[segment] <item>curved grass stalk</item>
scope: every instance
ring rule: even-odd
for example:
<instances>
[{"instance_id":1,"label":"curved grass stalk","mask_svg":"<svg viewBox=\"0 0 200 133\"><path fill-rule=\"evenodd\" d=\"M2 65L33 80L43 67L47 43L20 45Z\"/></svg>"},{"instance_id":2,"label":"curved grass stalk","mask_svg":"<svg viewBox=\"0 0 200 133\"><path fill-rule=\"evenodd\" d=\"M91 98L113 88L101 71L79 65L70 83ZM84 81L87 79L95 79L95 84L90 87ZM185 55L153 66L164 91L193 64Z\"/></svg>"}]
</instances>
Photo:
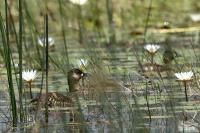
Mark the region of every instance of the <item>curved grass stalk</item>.
<instances>
[{"instance_id":1,"label":"curved grass stalk","mask_svg":"<svg viewBox=\"0 0 200 133\"><path fill-rule=\"evenodd\" d=\"M68 49L66 38L66 34L64 28L65 30L64 26L65 28L64 24L64 20L62 16L64 16L63 7L62 9L62 4L61 0L59 0L59 6L60 14L61 18L60 16L61 21L62 33L62 34L64 42L65 53L66 55L67 66L69 66L69 62Z\"/></svg>"}]
</instances>

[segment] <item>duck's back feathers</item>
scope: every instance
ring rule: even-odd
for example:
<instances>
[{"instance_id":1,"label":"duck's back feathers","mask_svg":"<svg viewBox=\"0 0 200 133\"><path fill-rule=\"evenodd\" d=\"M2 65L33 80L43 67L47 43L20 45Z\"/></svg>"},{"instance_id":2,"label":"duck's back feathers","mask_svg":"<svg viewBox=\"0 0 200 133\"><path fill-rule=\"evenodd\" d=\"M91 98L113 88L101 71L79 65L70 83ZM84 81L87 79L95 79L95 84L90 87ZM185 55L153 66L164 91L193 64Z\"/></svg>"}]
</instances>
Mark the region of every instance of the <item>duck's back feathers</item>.
<instances>
[{"instance_id":1,"label":"duck's back feathers","mask_svg":"<svg viewBox=\"0 0 200 133\"><path fill-rule=\"evenodd\" d=\"M49 107L56 106L73 106L73 101L71 97L70 96L66 96L56 92L52 92L48 93L47 95L46 94L42 94L39 96L31 100L31 103L36 103L40 105L44 105L45 103L46 96L47 96L47 101L49 103L47 103Z\"/></svg>"}]
</instances>

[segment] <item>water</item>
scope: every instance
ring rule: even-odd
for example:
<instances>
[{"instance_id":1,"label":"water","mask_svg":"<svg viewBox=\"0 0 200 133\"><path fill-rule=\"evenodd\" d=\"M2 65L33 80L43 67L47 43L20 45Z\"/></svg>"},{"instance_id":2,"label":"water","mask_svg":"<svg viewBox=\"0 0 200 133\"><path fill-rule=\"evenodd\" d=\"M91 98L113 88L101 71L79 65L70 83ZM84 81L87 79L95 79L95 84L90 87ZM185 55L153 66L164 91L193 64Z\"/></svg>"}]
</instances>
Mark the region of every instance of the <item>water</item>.
<instances>
[{"instance_id":1,"label":"water","mask_svg":"<svg viewBox=\"0 0 200 133\"><path fill-rule=\"evenodd\" d=\"M198 132L198 121L199 100L200 98L198 92L199 85L198 80L195 79L188 84L189 102L185 102L184 88L182 84L175 80L173 73L183 69L186 70L192 69L198 76L199 66L194 64L198 58L199 46L193 43L195 50L190 43L191 36L172 35L172 41L173 47L181 56L176 59L179 65L173 64L174 68L169 76L165 71L160 73L152 71L143 73L141 73L140 68L136 59L132 46L128 47L115 47L112 51L105 48L95 48L92 54L96 54L99 58L101 65L108 74L104 75L101 72L94 77L97 79L92 79L95 84L100 90L95 92L93 97L87 96L89 97L80 96L79 99L80 107L78 104L74 107L59 107L49 108L49 123L45 124L44 107L38 111L35 111L29 100L29 94L26 83L24 81L24 87L26 92L24 96L28 99L23 103L26 108L27 123L21 123L21 129L17 128L15 132L19 132L21 130L29 132L66 132L66 131L75 133L84 132L89 132L98 133L105 132L109 133L116 132L123 133L134 132L148 132L157 133L164 132L168 133L177 132L190 132ZM11 131L10 124L11 120L6 77L5 69L2 67L0 70L2 76L0 81L2 85L0 88L1 100L0 102L1 110L0 126L2 131ZM64 93L68 90L67 79L66 75L50 63L49 82L49 91L52 92L54 91ZM82 58L88 58L88 49L73 43L73 45L69 45L69 56L71 60L70 63L75 65L75 60ZM132 91L128 92L120 91L112 91L106 92L101 90L107 90L110 86L108 86L106 80L114 80L114 83L131 88ZM41 72L39 72L37 79L33 81L32 86L35 98L38 94L41 86ZM135 45L136 48L139 55L139 60L144 64L148 63L147 57L144 53L143 46ZM164 43L161 41L161 49L156 55L155 59L158 64L162 64L162 54L164 50ZM50 56L63 58L57 50L63 49L63 45L55 45L55 51L50 53ZM72 111L76 114L74 119L72 122L70 114ZM183 115L185 112L187 119L184 120ZM15 91L18 95L16 84L15 82ZM88 71L90 73L93 68L89 68ZM101 76L106 76L104 81ZM64 69L66 64L62 64Z\"/></svg>"}]
</instances>

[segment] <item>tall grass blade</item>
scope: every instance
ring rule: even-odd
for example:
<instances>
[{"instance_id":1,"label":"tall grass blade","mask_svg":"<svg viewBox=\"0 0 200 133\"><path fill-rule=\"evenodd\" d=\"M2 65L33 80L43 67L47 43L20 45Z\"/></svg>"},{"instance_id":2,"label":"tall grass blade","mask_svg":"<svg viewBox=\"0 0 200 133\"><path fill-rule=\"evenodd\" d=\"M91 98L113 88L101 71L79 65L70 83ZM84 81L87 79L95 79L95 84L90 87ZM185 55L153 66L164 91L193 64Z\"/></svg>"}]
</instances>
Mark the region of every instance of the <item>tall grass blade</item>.
<instances>
[{"instance_id":1,"label":"tall grass blade","mask_svg":"<svg viewBox=\"0 0 200 133\"><path fill-rule=\"evenodd\" d=\"M8 2L9 1L5 0L5 6L6 22L6 28L3 23L3 19L1 15L0 18L0 28L2 36L3 43L4 59L6 67L7 73L8 82L9 88L9 93L11 105L12 119L12 126L15 127L17 126L17 109L15 95L13 84L12 73L11 57L11 53L9 43L9 34L8 17Z\"/></svg>"},{"instance_id":2,"label":"tall grass blade","mask_svg":"<svg viewBox=\"0 0 200 133\"><path fill-rule=\"evenodd\" d=\"M69 66L69 62L68 49L66 38L66 34L65 30L64 26L65 28L64 23L64 19L63 18L64 14L62 5L62 1L60 0L59 0L59 4L60 18L61 20L62 34L64 42L65 53L66 55L67 66Z\"/></svg>"},{"instance_id":3,"label":"tall grass blade","mask_svg":"<svg viewBox=\"0 0 200 133\"><path fill-rule=\"evenodd\" d=\"M45 17L45 36L46 42L45 40L46 45L45 43L46 48L45 46L46 50L46 55L45 59L46 63L46 92L45 107L45 120L47 124L48 122L48 69L49 65L48 60L48 46L49 48L48 44L49 46L48 41L48 14L46 14Z\"/></svg>"},{"instance_id":4,"label":"tall grass blade","mask_svg":"<svg viewBox=\"0 0 200 133\"><path fill-rule=\"evenodd\" d=\"M106 5L107 15L109 26L109 45L117 43L116 42L115 31L114 30L113 15L113 9L112 5L113 7L112 2L111 0L106 0Z\"/></svg>"},{"instance_id":5,"label":"tall grass blade","mask_svg":"<svg viewBox=\"0 0 200 133\"><path fill-rule=\"evenodd\" d=\"M146 35L148 27L148 25L150 18L152 5L152 0L150 0L149 3L148 12L147 13L147 17L145 22L144 33L144 43L146 43Z\"/></svg>"},{"instance_id":6,"label":"tall grass blade","mask_svg":"<svg viewBox=\"0 0 200 133\"><path fill-rule=\"evenodd\" d=\"M82 9L81 5L77 4L78 14L78 20L79 34L79 43L82 44L83 44L84 40L83 39L83 20L82 13Z\"/></svg>"},{"instance_id":7,"label":"tall grass blade","mask_svg":"<svg viewBox=\"0 0 200 133\"><path fill-rule=\"evenodd\" d=\"M23 111L22 96L22 53L23 53L22 49L22 45L23 29L23 20L22 5L22 0L19 0L19 46L18 44L19 48L18 46L19 61L19 89L18 87L19 91L19 102L20 106L19 110L20 116L20 120L22 123L23 119Z\"/></svg>"}]
</instances>

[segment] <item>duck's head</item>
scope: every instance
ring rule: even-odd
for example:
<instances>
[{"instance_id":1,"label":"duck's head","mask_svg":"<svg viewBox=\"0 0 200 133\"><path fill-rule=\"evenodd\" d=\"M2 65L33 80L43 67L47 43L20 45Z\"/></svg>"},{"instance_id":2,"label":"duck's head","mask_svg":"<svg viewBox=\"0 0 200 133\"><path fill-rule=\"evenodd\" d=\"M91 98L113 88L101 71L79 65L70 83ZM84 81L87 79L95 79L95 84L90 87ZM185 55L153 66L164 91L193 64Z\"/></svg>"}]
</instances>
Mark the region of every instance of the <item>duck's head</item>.
<instances>
[{"instance_id":1,"label":"duck's head","mask_svg":"<svg viewBox=\"0 0 200 133\"><path fill-rule=\"evenodd\" d=\"M71 70L70 70L68 74L70 74L68 75L72 77L70 78L73 78L75 80L79 80L84 77L86 76L86 72L85 74L82 70L75 68Z\"/></svg>"},{"instance_id":2,"label":"duck's head","mask_svg":"<svg viewBox=\"0 0 200 133\"><path fill-rule=\"evenodd\" d=\"M74 91L78 90L76 85L78 84L80 79L84 78L87 74L85 73L81 70L77 68L75 68L71 69L68 73L68 80L69 90L70 92L74 92Z\"/></svg>"}]
</instances>

